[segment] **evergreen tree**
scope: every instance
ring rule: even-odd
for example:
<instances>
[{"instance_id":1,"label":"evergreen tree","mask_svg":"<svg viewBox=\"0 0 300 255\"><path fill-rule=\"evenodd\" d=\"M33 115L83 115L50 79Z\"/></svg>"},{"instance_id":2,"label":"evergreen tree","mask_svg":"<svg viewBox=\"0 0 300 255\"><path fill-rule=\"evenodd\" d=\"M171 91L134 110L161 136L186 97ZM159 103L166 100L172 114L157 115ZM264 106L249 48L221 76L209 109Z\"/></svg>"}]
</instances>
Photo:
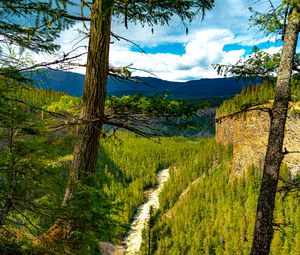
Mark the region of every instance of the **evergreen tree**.
<instances>
[{"instance_id":1,"label":"evergreen tree","mask_svg":"<svg viewBox=\"0 0 300 255\"><path fill-rule=\"evenodd\" d=\"M269 254L271 242L273 237L273 215L275 204L275 199L279 177L279 172L284 155L289 152L284 152L282 147L284 138L285 126L289 104L291 98L292 72L295 71L299 72L299 57L296 53L296 48L300 27L300 8L299 1L295 0L281 1L281 3L276 9L271 2L271 12L262 14L257 12L253 12L252 20L255 25L259 25L261 30L269 34L281 34L284 43L281 55L277 54L271 56L265 53L255 50L251 58L244 63L237 63L237 65L229 66L215 65L218 72L231 73L243 77L268 77L273 76L274 71L278 71L276 79L275 98L272 108L269 113L270 117L270 128L267 149L263 170L263 174L258 202L255 228L254 233L254 240L252 245L251 254Z\"/></svg>"},{"instance_id":2,"label":"evergreen tree","mask_svg":"<svg viewBox=\"0 0 300 255\"><path fill-rule=\"evenodd\" d=\"M1 55L0 62L0 74L16 78L22 78L15 72L23 65L27 66L31 59L24 53L25 48L35 52L45 52L50 53L58 50L60 46L54 41L59 36L60 32L73 24L72 20L61 15L69 6L73 5L72 0L59 0L54 2L50 0L35 1L31 0L22 0L18 1L6 0L4 1L0 1L0 37L1 35L0 48Z\"/></svg>"},{"instance_id":3,"label":"evergreen tree","mask_svg":"<svg viewBox=\"0 0 300 255\"><path fill-rule=\"evenodd\" d=\"M255 227L254 236L251 252L252 255L267 255L270 251L270 247L273 236L273 214L275 203L275 199L279 177L280 167L285 154L283 150L283 145L285 126L291 93L291 81L293 62L300 29L300 3L297 1L287 1L290 7L286 29L284 35L284 42L276 85L275 99L273 105L270 115L271 119L269 136L267 150L263 170L263 174L258 202Z\"/></svg>"},{"instance_id":4,"label":"evergreen tree","mask_svg":"<svg viewBox=\"0 0 300 255\"><path fill-rule=\"evenodd\" d=\"M96 172L96 166L98 158L98 148L102 125L104 122L104 110L106 94L106 88L107 78L109 71L109 51L111 28L111 20L113 16L124 16L124 25L127 26L130 20L136 22L146 23L152 26L155 24L167 24L175 13L184 21L190 21L197 13L200 9L204 13L205 9L210 9L214 2L209 0L197 1L184 0L172 1L134 1L100 0L93 0L91 5L90 24L90 31L86 75L83 98L83 104L80 116L81 122L78 133L78 140L74 149L74 158L71 169L69 181L64 200L65 205L71 199L74 193L75 186L76 181L80 180L87 176Z\"/></svg>"},{"instance_id":5,"label":"evergreen tree","mask_svg":"<svg viewBox=\"0 0 300 255\"><path fill-rule=\"evenodd\" d=\"M2 37L1 44L8 43L18 45L22 47L30 49L36 52L42 51L51 52L59 48L59 46L53 41L58 37L60 32L71 24L73 22L65 17L61 17L60 13L64 11L68 6L74 4L69 0L61 0L53 2L44 0L40 1L24 0L15 1L9 0L0 1L0 34Z\"/></svg>"}]
</instances>

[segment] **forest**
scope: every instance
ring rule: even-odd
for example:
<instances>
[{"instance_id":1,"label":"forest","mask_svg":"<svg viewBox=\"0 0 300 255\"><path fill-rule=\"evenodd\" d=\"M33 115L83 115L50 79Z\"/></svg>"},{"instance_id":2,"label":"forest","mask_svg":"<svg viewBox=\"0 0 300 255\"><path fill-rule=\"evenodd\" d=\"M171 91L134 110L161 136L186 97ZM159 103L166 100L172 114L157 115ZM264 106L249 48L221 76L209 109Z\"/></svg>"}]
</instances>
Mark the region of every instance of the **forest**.
<instances>
[{"instance_id":1,"label":"forest","mask_svg":"<svg viewBox=\"0 0 300 255\"><path fill-rule=\"evenodd\" d=\"M212 0L141 1L97 0L90 1L72 0L45 1L21 0L19 1L0 1L0 236L0 254L47 254L51 255L70 254L113 254L177 255L194 254L249 254L254 255L299 254L300 248L300 172L291 172L288 165L282 162L286 154L300 154L283 146L286 124L291 105L300 101L299 55L297 51L300 28L300 5L297 0L269 1L268 12L262 13L254 10L250 4L250 24L266 35L276 35L282 44L279 51L272 54L255 46L247 56L234 63L221 62L208 64L216 74L244 81L247 85L241 92L228 99L224 96L178 100L165 94L145 95L106 96L108 76L121 81L141 82L132 73L142 70L131 66L112 66L110 51L115 41L125 41L140 49L142 54L147 55L134 40L114 33L116 19L121 21L118 25L126 29L133 24L140 24L141 28L151 28L152 36L158 27L168 27L177 18L188 36L191 22L208 19L219 3ZM241 176L232 179L233 144L223 145L213 135L219 122L256 108L267 111L270 124L265 155L261 169L254 162ZM77 67L85 67L84 89L82 98L63 93L42 87L27 76L28 72L38 73L47 68L67 71ZM160 185L158 174L168 169L168 178L158 195L159 209L150 208L143 225L141 245L136 253L131 253L126 242L134 222L139 216L141 206L149 201ZM63 32L83 22L82 32L88 42L82 53L76 44L69 53L58 53L62 45L57 41ZM52 56L51 61L38 61L44 53ZM299 119L300 108L293 108L294 117ZM114 247L115 251L107 252L104 245ZM77 62L82 56L86 56L86 63ZM179 66L180 71L193 67ZM185 43L187 53L191 45ZM300 140L294 137L295 143Z\"/></svg>"}]
</instances>

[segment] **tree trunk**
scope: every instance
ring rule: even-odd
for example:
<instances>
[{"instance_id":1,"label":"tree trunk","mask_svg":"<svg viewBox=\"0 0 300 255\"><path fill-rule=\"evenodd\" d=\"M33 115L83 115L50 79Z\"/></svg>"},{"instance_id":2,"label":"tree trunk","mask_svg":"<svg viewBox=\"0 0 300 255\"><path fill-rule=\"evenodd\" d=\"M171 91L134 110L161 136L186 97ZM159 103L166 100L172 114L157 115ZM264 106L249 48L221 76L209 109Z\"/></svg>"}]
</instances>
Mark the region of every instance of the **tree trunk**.
<instances>
[{"instance_id":1,"label":"tree trunk","mask_svg":"<svg viewBox=\"0 0 300 255\"><path fill-rule=\"evenodd\" d=\"M282 147L283 147L284 134L290 96L291 84L292 65L298 39L298 35L300 26L300 18L299 3L297 6L293 8L289 15L288 22L284 39L284 43L276 86L275 98L271 113L271 122L267 150L264 163L263 174L257 208L256 220L254 234L254 238L251 251L251 255L268 255L270 251L270 247L273 236L273 214L280 167L284 156Z\"/></svg>"},{"instance_id":2,"label":"tree trunk","mask_svg":"<svg viewBox=\"0 0 300 255\"><path fill-rule=\"evenodd\" d=\"M93 0L92 6L90 32L87 63L85 83L84 85L83 104L80 116L81 124L78 131L78 140L74 149L74 156L70 173L68 187L67 187L64 199L64 204L66 204L72 197L74 193L75 182L91 174L96 172L96 168L98 157L98 151L102 125L101 120L104 114L107 80L109 68L109 49L110 43L111 21L113 0Z\"/></svg>"}]
</instances>

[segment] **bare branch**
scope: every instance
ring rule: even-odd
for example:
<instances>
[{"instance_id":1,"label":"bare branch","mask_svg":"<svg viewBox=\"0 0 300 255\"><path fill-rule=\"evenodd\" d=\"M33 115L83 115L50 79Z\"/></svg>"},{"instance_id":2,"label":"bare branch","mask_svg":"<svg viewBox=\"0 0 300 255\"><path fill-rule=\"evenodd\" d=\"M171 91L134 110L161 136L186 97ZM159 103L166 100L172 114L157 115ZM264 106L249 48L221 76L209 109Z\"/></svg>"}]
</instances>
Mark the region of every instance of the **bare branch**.
<instances>
[{"instance_id":1,"label":"bare branch","mask_svg":"<svg viewBox=\"0 0 300 255\"><path fill-rule=\"evenodd\" d=\"M296 154L300 153L300 151L288 151L286 147L285 146L283 153L282 151L283 155L292 154Z\"/></svg>"},{"instance_id":2,"label":"bare branch","mask_svg":"<svg viewBox=\"0 0 300 255\"><path fill-rule=\"evenodd\" d=\"M0 95L0 99L1 97L2 99L11 101L20 103L26 105L35 109L40 110L53 116L57 117L61 117L67 119L71 116L68 116L64 114L56 112L49 111L35 105L19 99L6 97L7 96Z\"/></svg>"},{"instance_id":3,"label":"bare branch","mask_svg":"<svg viewBox=\"0 0 300 255\"><path fill-rule=\"evenodd\" d=\"M132 44L140 49L141 53L145 53L146 55L146 53L142 47L138 44L134 42L133 41L126 38L122 36L120 36L112 32L111 31L111 36L112 36L119 41L122 40L126 41Z\"/></svg>"},{"instance_id":4,"label":"bare branch","mask_svg":"<svg viewBox=\"0 0 300 255\"><path fill-rule=\"evenodd\" d=\"M261 111L269 113L269 115L272 115L272 110L270 108L266 107L255 107L260 105L262 104L255 104L257 105L252 105L248 108L237 111L228 115L223 116L216 118L216 123L220 123L228 119L231 119L240 114L245 113L251 111Z\"/></svg>"}]
</instances>

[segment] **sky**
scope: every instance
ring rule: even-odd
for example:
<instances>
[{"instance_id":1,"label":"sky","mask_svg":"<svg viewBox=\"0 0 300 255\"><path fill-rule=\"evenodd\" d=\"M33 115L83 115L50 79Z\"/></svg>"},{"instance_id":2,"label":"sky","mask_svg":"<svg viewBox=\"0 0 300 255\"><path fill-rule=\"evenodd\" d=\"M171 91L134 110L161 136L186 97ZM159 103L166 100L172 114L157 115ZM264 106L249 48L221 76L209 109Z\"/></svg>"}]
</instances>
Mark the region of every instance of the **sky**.
<instances>
[{"instance_id":1,"label":"sky","mask_svg":"<svg viewBox=\"0 0 300 255\"><path fill-rule=\"evenodd\" d=\"M128 39L139 45L146 53L142 53L138 46L123 40L119 41L113 38L110 50L110 64L115 67L130 66L140 70L134 70L132 75L137 76L155 76L161 79L173 81L183 81L194 80L204 78L213 78L220 77L213 68L211 64L234 64L240 59L247 59L254 45L270 53L278 52L282 48L282 43L271 37L267 37L258 31L257 28L249 28L249 21L250 13L248 9L249 5L249 0L215 0L215 7L210 11L206 13L203 22L199 16L189 26L189 31L186 35L186 31L181 21L177 18L173 18L169 26L155 26L153 34L151 27L129 24L128 29L125 28L121 20L113 19L112 30L115 34L119 35ZM80 41L83 37L78 37L78 30L82 29L82 23L78 23L67 31L63 31L58 41L61 45L61 52L67 52L79 45L87 45L87 39ZM253 8L260 11L268 11L267 1L262 1L263 4L252 5ZM76 68L71 71L85 74L85 68ZM298 52L300 48L298 45Z\"/></svg>"}]
</instances>

